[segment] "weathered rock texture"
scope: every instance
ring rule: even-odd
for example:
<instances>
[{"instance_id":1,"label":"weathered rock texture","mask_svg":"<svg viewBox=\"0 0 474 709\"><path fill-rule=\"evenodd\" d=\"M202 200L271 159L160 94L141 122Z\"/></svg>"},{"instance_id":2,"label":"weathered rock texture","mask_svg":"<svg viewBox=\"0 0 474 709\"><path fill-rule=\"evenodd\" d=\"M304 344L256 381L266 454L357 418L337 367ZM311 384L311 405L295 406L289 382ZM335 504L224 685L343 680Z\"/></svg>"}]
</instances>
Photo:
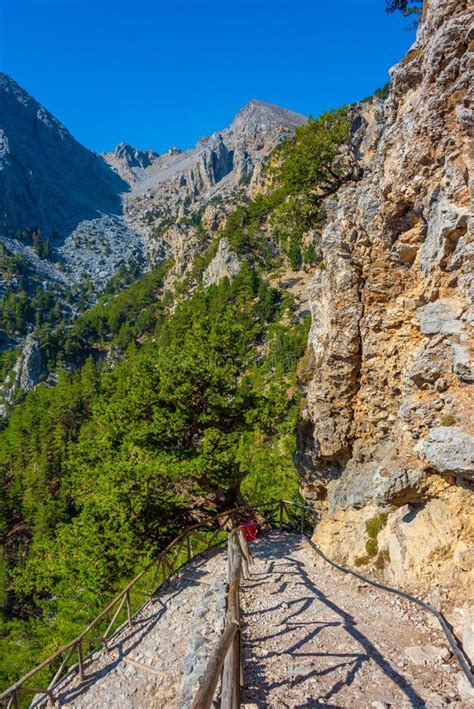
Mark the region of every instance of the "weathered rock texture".
<instances>
[{"instance_id":1,"label":"weathered rock texture","mask_svg":"<svg viewBox=\"0 0 474 709\"><path fill-rule=\"evenodd\" d=\"M62 124L6 74L0 74L0 236L30 228L39 228L45 237L58 239L70 233L82 220L97 217L103 212L120 213L120 194L129 187L109 166L103 159L79 144Z\"/></svg>"},{"instance_id":2,"label":"weathered rock texture","mask_svg":"<svg viewBox=\"0 0 474 709\"><path fill-rule=\"evenodd\" d=\"M0 72L0 240L12 254L22 254L33 271L49 282L77 283L89 278L98 291L124 265L138 262L144 270L168 257L173 258L175 276L184 273L191 264L193 257L206 248L237 198L247 198L258 183L263 162L277 143L306 121L306 117L267 103L251 101L239 112L230 126L198 141L194 148L184 151L172 147L163 155L122 144L100 157L76 141L66 128L10 77ZM40 260L31 247L26 232L37 228L50 242L50 258Z\"/></svg>"},{"instance_id":3,"label":"weathered rock texture","mask_svg":"<svg viewBox=\"0 0 474 709\"><path fill-rule=\"evenodd\" d=\"M151 150L143 151L121 142L114 150L108 153L104 153L103 157L118 174L127 182L132 184L138 181L143 174L145 169L149 167L158 160L159 154Z\"/></svg>"},{"instance_id":4,"label":"weathered rock texture","mask_svg":"<svg viewBox=\"0 0 474 709\"><path fill-rule=\"evenodd\" d=\"M365 566L374 560L389 576L407 585L435 580L467 583L469 572L454 553L464 543L473 554L472 493L461 476L474 473L474 404L472 395L473 243L469 230L468 153L469 132L474 122L469 109L473 40L469 27L473 18L467 0L428 0L415 44L391 73L391 92L385 104L362 105L351 138L357 143L363 175L358 183L345 186L327 206L328 220L319 240L325 268L318 269L309 288L312 322L309 340L314 362L300 433L299 463L305 495L323 511L317 538L334 555ZM378 542L370 542L365 523L383 509L389 513Z\"/></svg>"},{"instance_id":5,"label":"weathered rock texture","mask_svg":"<svg viewBox=\"0 0 474 709\"><path fill-rule=\"evenodd\" d=\"M40 349L38 340L31 334L26 337L19 355L12 370L8 375L3 383L0 387L0 419L6 416L10 405L13 404L17 395L22 393L26 393L35 387L40 378L42 365Z\"/></svg>"},{"instance_id":6,"label":"weathered rock texture","mask_svg":"<svg viewBox=\"0 0 474 709\"><path fill-rule=\"evenodd\" d=\"M206 286L219 283L223 278L227 277L230 279L240 271L241 264L237 255L233 252L227 239L223 237L219 242L217 253L203 274L203 284Z\"/></svg>"}]
</instances>

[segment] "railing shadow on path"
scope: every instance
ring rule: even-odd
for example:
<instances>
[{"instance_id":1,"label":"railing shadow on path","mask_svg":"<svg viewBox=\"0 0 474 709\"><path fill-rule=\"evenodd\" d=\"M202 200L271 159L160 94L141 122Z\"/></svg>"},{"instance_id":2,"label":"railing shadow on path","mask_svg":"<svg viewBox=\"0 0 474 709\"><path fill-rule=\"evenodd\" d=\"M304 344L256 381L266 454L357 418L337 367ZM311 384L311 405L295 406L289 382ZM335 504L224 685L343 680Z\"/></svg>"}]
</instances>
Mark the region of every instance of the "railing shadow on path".
<instances>
[{"instance_id":1,"label":"railing shadow on path","mask_svg":"<svg viewBox=\"0 0 474 709\"><path fill-rule=\"evenodd\" d=\"M151 598L148 604L141 609L139 615L135 617L133 625L119 628L115 635L111 637L108 643L109 651L101 652L99 657L108 660L96 670L92 668L99 658L94 659L90 658L85 664L88 671L85 679L81 683L72 685L57 692L57 701L59 706L70 703L88 692L92 685L114 671L123 660L130 656L133 652L153 630L166 613L170 611L169 602L180 594L183 588L194 584L199 587L201 577L205 576L204 568L208 561L221 552L220 548L212 548L195 559L192 564L181 570L166 585L159 588L156 595ZM161 606L157 609L153 608L157 604ZM71 682L77 681L73 675Z\"/></svg>"},{"instance_id":2,"label":"railing shadow on path","mask_svg":"<svg viewBox=\"0 0 474 709\"><path fill-rule=\"evenodd\" d=\"M335 614L340 617L341 621L329 622L316 620L318 627L293 644L287 647L280 652L272 651L259 658L252 658L252 671L255 677L255 683L259 688L259 706L271 706L265 703L265 698L271 690L279 686L293 686L305 682L310 678L326 675L342 668L347 668L347 674L343 680L339 680L322 697L324 704L318 702L301 705L306 707L331 706L327 704L344 686L350 686L365 663L372 661L387 678L399 688L412 707L425 707L425 702L412 685L387 659L377 647L357 626L357 622L351 614L339 606L317 587L313 580L308 574L303 563L290 555L301 546L301 536L285 534L284 538L278 534L278 545L282 556L277 560L269 560L268 570L259 575L269 577L289 574L279 569L283 566L293 568L290 575L300 575L301 583L294 584L304 586L306 594L288 601L286 606L297 607L281 621L282 629L275 633L253 639L252 642L264 642L279 636L282 637L294 631L294 625L289 622L295 620L303 613L311 608L314 601L318 601ZM315 669L303 676L287 677L268 683L264 675L265 659L283 654L298 658L309 657L334 658L335 664L321 670ZM355 642L360 645L364 652L353 653L303 652L304 647L326 628L341 626ZM261 609L257 612L251 611L245 615L257 614L261 615L282 608L280 603L270 608ZM257 547L254 552L255 558L265 562L265 555ZM287 564L279 563L283 558Z\"/></svg>"}]
</instances>

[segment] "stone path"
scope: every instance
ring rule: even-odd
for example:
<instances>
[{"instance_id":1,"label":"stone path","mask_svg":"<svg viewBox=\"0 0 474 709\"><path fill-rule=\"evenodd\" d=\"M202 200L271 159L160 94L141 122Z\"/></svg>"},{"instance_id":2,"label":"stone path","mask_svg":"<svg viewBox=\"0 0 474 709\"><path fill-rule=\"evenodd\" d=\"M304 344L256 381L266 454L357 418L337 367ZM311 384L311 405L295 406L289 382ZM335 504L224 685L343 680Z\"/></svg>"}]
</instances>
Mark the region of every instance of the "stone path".
<instances>
[{"instance_id":1,"label":"stone path","mask_svg":"<svg viewBox=\"0 0 474 709\"><path fill-rule=\"evenodd\" d=\"M385 708L426 707L430 709L472 707L474 702L459 697L458 682L462 687L464 679L437 626L425 612L410 603L365 584L354 577L342 574L316 556L307 543L293 535L273 533L259 539L252 549L255 559L251 578L245 581L242 589L244 674L246 685L243 698L244 706L263 708L361 707Z\"/></svg>"},{"instance_id":2,"label":"stone path","mask_svg":"<svg viewBox=\"0 0 474 709\"><path fill-rule=\"evenodd\" d=\"M81 685L76 674L64 680L57 692L58 706L86 709L168 709L189 707L198 681L223 630L226 602L227 556L219 549L199 557L189 564L160 591L155 600L142 609L131 628L123 627L110 642L111 653L97 652L87 664L85 681ZM45 702L35 706L46 706Z\"/></svg>"}]
</instances>

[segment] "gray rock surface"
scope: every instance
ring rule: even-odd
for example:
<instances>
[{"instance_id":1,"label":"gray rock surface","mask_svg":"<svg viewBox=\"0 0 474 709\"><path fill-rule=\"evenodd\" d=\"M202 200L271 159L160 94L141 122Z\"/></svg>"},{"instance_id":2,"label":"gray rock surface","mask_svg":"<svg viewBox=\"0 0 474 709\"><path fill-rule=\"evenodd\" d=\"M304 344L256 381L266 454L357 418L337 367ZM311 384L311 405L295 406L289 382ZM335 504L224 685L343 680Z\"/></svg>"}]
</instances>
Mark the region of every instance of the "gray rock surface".
<instances>
[{"instance_id":1,"label":"gray rock surface","mask_svg":"<svg viewBox=\"0 0 474 709\"><path fill-rule=\"evenodd\" d=\"M444 193L441 191L431 206L428 218L427 234L421 251L420 262L420 268L426 276L452 253L452 248L458 239L466 230L470 214L470 210L449 201Z\"/></svg>"},{"instance_id":2,"label":"gray rock surface","mask_svg":"<svg viewBox=\"0 0 474 709\"><path fill-rule=\"evenodd\" d=\"M469 434L465 431L456 426L443 426L432 428L422 442L422 450L431 465L440 470L447 472L452 471L454 472L474 474L474 437Z\"/></svg>"},{"instance_id":3,"label":"gray rock surface","mask_svg":"<svg viewBox=\"0 0 474 709\"><path fill-rule=\"evenodd\" d=\"M197 684L220 637L223 628L226 606L227 555L224 551L214 550L195 559L159 590L155 597L139 611L131 628L126 623L109 640L109 651L95 652L86 660L86 677L84 683L80 682L74 669L55 690L55 699L58 706L88 709L92 707L108 707L112 709L144 709L148 707L162 707L168 709L189 709ZM39 697L33 706L44 707Z\"/></svg>"},{"instance_id":4,"label":"gray rock surface","mask_svg":"<svg viewBox=\"0 0 474 709\"><path fill-rule=\"evenodd\" d=\"M99 290L116 272L121 265L125 266L133 259L144 265L144 244L141 235L128 226L121 216L109 215L103 215L95 219L82 221L64 241L59 250L60 255L64 264L70 281L77 283L87 278L91 280L95 287Z\"/></svg>"},{"instance_id":5,"label":"gray rock surface","mask_svg":"<svg viewBox=\"0 0 474 709\"><path fill-rule=\"evenodd\" d=\"M417 309L417 316L419 321L421 334L432 335L440 333L445 335L454 334L458 334L461 330L462 325L459 319L462 311L459 303L452 299L440 299Z\"/></svg>"},{"instance_id":6,"label":"gray rock surface","mask_svg":"<svg viewBox=\"0 0 474 709\"><path fill-rule=\"evenodd\" d=\"M202 218L202 227L212 235L224 221L237 196L251 195L261 176L263 163L277 143L307 121L306 117L271 104L253 100L241 109L230 126L198 141L194 148L182 152L170 151L158 158L140 174L140 179L134 183L132 192L125 200L126 219L133 228L144 235L148 260L155 264L158 254L165 252L175 259L175 272L181 274L191 265L193 257L202 246L202 236L192 224ZM212 216L207 213L211 207Z\"/></svg>"},{"instance_id":7,"label":"gray rock surface","mask_svg":"<svg viewBox=\"0 0 474 709\"><path fill-rule=\"evenodd\" d=\"M412 365L407 373L407 377L415 386L420 387L426 384L432 384L440 377L446 364L439 356L437 352L424 345L415 354Z\"/></svg>"},{"instance_id":8,"label":"gray rock surface","mask_svg":"<svg viewBox=\"0 0 474 709\"><path fill-rule=\"evenodd\" d=\"M120 177L131 185L137 182L143 174L146 168L150 167L159 158L159 154L151 150L143 151L124 143L120 143L111 152L102 154L103 157Z\"/></svg>"},{"instance_id":9,"label":"gray rock surface","mask_svg":"<svg viewBox=\"0 0 474 709\"><path fill-rule=\"evenodd\" d=\"M42 366L39 344L36 338L31 334L26 337L17 360L12 370L6 378L4 382L0 387L0 418L7 416L9 406L12 405L16 398L19 394L26 393L35 387L39 380Z\"/></svg>"},{"instance_id":10,"label":"gray rock surface","mask_svg":"<svg viewBox=\"0 0 474 709\"><path fill-rule=\"evenodd\" d=\"M240 261L236 254L232 251L228 239L222 238L219 243L217 253L206 269L203 275L203 284L207 287L212 284L217 284L225 277L231 279L239 272L241 265Z\"/></svg>"},{"instance_id":11,"label":"gray rock surface","mask_svg":"<svg viewBox=\"0 0 474 709\"><path fill-rule=\"evenodd\" d=\"M0 127L2 134L0 146L0 237L27 228L39 228L43 236L56 239L61 238L70 233L82 220L96 217L101 212L120 213L120 194L129 187L107 164L103 159L78 143L60 122L5 74L0 74Z\"/></svg>"},{"instance_id":12,"label":"gray rock surface","mask_svg":"<svg viewBox=\"0 0 474 709\"><path fill-rule=\"evenodd\" d=\"M452 348L453 356L453 368L456 375L462 382L469 383L474 382L474 363L466 346L459 344L453 344Z\"/></svg>"}]
</instances>

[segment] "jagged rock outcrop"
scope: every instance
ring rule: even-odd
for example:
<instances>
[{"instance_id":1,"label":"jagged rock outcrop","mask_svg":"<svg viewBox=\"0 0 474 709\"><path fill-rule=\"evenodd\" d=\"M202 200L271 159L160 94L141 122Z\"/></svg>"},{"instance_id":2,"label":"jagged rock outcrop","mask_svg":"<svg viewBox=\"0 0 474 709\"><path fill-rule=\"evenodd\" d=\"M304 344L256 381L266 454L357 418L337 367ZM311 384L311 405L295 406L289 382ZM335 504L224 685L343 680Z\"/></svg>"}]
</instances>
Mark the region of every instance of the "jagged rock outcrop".
<instances>
[{"instance_id":1,"label":"jagged rock outcrop","mask_svg":"<svg viewBox=\"0 0 474 709\"><path fill-rule=\"evenodd\" d=\"M139 180L145 169L149 167L159 158L159 154L151 150L144 151L124 143L119 143L114 150L108 153L104 153L102 156L122 179L130 184L134 184Z\"/></svg>"},{"instance_id":2,"label":"jagged rock outcrop","mask_svg":"<svg viewBox=\"0 0 474 709\"><path fill-rule=\"evenodd\" d=\"M102 156L96 155L78 143L61 123L7 75L0 73L0 239L11 254L24 256L31 270L50 285L75 285L87 279L99 291L121 266L138 262L144 270L168 257L174 260L174 268L170 282L189 268L195 255L204 249L223 222L238 190L243 198L250 194L259 175L263 162L277 142L306 121L305 117L270 104L252 101L240 111L229 127L199 141L193 149L185 151L172 147L163 155L122 144ZM39 256L32 246L32 232L37 229L49 243L47 256ZM8 289L9 283L1 283L2 290Z\"/></svg>"},{"instance_id":3,"label":"jagged rock outcrop","mask_svg":"<svg viewBox=\"0 0 474 709\"><path fill-rule=\"evenodd\" d=\"M324 267L317 270L309 288L312 319L309 343L313 356L313 370L303 414L298 457L304 492L324 514L317 538L333 556L366 565L373 561L406 584L456 578L467 584L468 572L456 563L454 550L461 541L472 548L472 492L465 488L461 475L474 474L474 404L472 394L473 314L472 235L469 231L468 142L474 119L470 110L472 51L472 9L465 0L428 0L416 42L403 60L391 70L391 92L384 105L360 106L351 139L358 142L363 175L359 182L346 185L327 205L327 222L318 243ZM378 544L365 549L368 539L366 523L382 511L389 513Z\"/></svg>"},{"instance_id":4,"label":"jagged rock outcrop","mask_svg":"<svg viewBox=\"0 0 474 709\"><path fill-rule=\"evenodd\" d=\"M7 376L0 389L0 418L7 416L9 406L13 404L18 394L26 393L35 387L40 378L42 365L41 354L38 340L31 334L26 337L17 360L11 372Z\"/></svg>"},{"instance_id":5,"label":"jagged rock outcrop","mask_svg":"<svg viewBox=\"0 0 474 709\"><path fill-rule=\"evenodd\" d=\"M126 144L119 144L112 152L99 156L80 145L60 122L7 75L0 73L0 242L13 262L26 264L27 277L18 278L10 269L4 279L0 273L0 296L21 286L31 297L37 288L47 288L67 309L75 309L74 303L66 302L64 291L68 286L77 294L83 281L99 292L122 266L133 264L133 270L146 270L167 258L174 264L167 281L168 287L190 267L195 256L205 250L235 203L237 191L241 199L247 199L255 187L263 162L277 142L306 121L305 117L270 104L252 101L241 110L228 128L200 140L193 149L185 151L172 147L162 156L151 150L143 151ZM220 252L214 266L232 277L237 266L234 256ZM0 350L14 343L0 333ZM25 322L17 342L34 323ZM38 238L47 249L38 248Z\"/></svg>"},{"instance_id":6,"label":"jagged rock outcrop","mask_svg":"<svg viewBox=\"0 0 474 709\"><path fill-rule=\"evenodd\" d=\"M241 263L237 255L233 252L227 238L222 238L219 242L218 248L215 256L204 272L203 277L203 283L206 287L210 285L219 283L223 278L227 277L231 279L240 271Z\"/></svg>"}]
</instances>

